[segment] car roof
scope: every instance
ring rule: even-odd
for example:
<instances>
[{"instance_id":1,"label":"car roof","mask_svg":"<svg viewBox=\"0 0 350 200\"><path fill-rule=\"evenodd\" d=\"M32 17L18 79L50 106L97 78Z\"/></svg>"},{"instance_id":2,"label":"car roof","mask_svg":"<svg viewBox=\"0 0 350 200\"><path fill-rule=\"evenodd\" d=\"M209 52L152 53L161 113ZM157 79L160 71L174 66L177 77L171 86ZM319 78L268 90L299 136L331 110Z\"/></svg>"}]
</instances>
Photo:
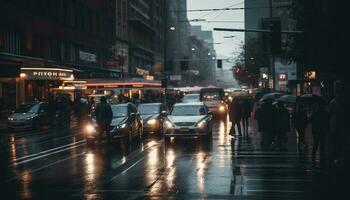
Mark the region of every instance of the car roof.
<instances>
[{"instance_id":1,"label":"car roof","mask_svg":"<svg viewBox=\"0 0 350 200\"><path fill-rule=\"evenodd\" d=\"M184 96L199 96L199 94L198 93L194 94L193 93L191 94L187 94Z\"/></svg>"},{"instance_id":2,"label":"car roof","mask_svg":"<svg viewBox=\"0 0 350 200\"><path fill-rule=\"evenodd\" d=\"M153 106L151 105L157 106L155 105L160 105L163 103L141 103L140 105L139 103L139 107L141 105L146 105Z\"/></svg>"},{"instance_id":3,"label":"car roof","mask_svg":"<svg viewBox=\"0 0 350 200\"><path fill-rule=\"evenodd\" d=\"M186 103L177 103L173 106L202 106L205 104L202 102L190 102Z\"/></svg>"}]
</instances>

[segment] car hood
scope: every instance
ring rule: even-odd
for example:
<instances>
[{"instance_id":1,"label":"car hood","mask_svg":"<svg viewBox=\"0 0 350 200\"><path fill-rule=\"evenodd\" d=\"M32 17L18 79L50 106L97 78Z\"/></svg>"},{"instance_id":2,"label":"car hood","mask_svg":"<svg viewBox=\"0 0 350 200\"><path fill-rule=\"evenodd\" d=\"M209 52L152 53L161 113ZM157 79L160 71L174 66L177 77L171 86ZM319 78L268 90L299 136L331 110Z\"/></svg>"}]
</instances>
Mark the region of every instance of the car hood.
<instances>
[{"instance_id":1,"label":"car hood","mask_svg":"<svg viewBox=\"0 0 350 200\"><path fill-rule=\"evenodd\" d=\"M168 118L171 122L175 123L184 122L194 122L192 123L198 122L204 118L205 118L205 115L200 115L196 116L168 116Z\"/></svg>"},{"instance_id":2,"label":"car hood","mask_svg":"<svg viewBox=\"0 0 350 200\"><path fill-rule=\"evenodd\" d=\"M148 115L141 115L141 118L144 120L142 121L146 121L152 119L157 118L158 114L150 114Z\"/></svg>"},{"instance_id":3,"label":"car hood","mask_svg":"<svg viewBox=\"0 0 350 200\"><path fill-rule=\"evenodd\" d=\"M117 118L113 118L111 124L113 126L117 126L121 124L125 123L125 122L127 118L125 117L115 117Z\"/></svg>"},{"instance_id":4,"label":"car hood","mask_svg":"<svg viewBox=\"0 0 350 200\"><path fill-rule=\"evenodd\" d=\"M29 117L34 117L38 114L34 113L13 113L11 116L12 118L17 119L25 119Z\"/></svg>"}]
</instances>

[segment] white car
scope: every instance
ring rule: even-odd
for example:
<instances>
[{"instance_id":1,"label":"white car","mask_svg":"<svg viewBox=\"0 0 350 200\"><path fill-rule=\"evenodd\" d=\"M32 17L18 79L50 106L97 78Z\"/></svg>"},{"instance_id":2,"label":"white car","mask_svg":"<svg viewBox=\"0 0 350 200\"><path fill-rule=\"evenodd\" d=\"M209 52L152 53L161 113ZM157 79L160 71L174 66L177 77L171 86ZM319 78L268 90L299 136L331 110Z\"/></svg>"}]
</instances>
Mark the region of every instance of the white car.
<instances>
[{"instance_id":1,"label":"white car","mask_svg":"<svg viewBox=\"0 0 350 200\"><path fill-rule=\"evenodd\" d=\"M192 103L181 103L175 104L164 122L164 137L166 142L169 142L171 137L199 137L207 139L211 138L212 134L212 118L213 118L212 114L208 109L203 102L194 102Z\"/></svg>"}]
</instances>

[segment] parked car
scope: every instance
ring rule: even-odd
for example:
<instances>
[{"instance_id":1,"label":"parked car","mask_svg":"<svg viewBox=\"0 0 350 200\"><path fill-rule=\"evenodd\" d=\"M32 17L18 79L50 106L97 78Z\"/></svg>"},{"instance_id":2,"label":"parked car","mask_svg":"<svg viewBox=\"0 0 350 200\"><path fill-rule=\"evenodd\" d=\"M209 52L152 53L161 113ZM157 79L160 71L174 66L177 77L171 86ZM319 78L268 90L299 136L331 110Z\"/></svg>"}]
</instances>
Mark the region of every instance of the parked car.
<instances>
[{"instance_id":1,"label":"parked car","mask_svg":"<svg viewBox=\"0 0 350 200\"><path fill-rule=\"evenodd\" d=\"M8 124L9 128L15 128L13 129L22 128L29 128L38 129L44 125L46 125L50 123L50 119L48 111L48 104L44 102L37 102L33 103L21 104L8 118Z\"/></svg>"},{"instance_id":2,"label":"parked car","mask_svg":"<svg viewBox=\"0 0 350 200\"><path fill-rule=\"evenodd\" d=\"M200 102L200 95L198 94L188 94L184 96L182 100L182 102L186 103L191 102Z\"/></svg>"},{"instance_id":3,"label":"parked car","mask_svg":"<svg viewBox=\"0 0 350 200\"><path fill-rule=\"evenodd\" d=\"M201 137L207 139L211 138L212 134L212 128L213 124L212 121L213 117L211 112L208 109L206 105L202 102L194 102L192 103L179 103L174 105L172 109L164 123L164 137L166 142L170 142L170 137Z\"/></svg>"},{"instance_id":4,"label":"parked car","mask_svg":"<svg viewBox=\"0 0 350 200\"><path fill-rule=\"evenodd\" d=\"M120 138L125 139L129 143L131 143L133 139L138 138L142 138L143 130L142 120L140 115L137 110L137 108L134 104L130 103L120 104L111 105L112 110L113 114L113 118L111 123L110 130L111 138L116 139ZM92 123L87 125L85 131L85 135L88 142L90 143L99 137L98 132L98 126L95 119L92 117ZM104 133L103 138L107 137L106 133Z\"/></svg>"},{"instance_id":5,"label":"parked car","mask_svg":"<svg viewBox=\"0 0 350 200\"><path fill-rule=\"evenodd\" d=\"M159 134L163 133L163 126L164 118L165 120L167 114L167 110L165 105L161 103L146 103L144 104L140 104L138 107L139 112L141 116L143 123L143 129L144 133Z\"/></svg>"}]
</instances>

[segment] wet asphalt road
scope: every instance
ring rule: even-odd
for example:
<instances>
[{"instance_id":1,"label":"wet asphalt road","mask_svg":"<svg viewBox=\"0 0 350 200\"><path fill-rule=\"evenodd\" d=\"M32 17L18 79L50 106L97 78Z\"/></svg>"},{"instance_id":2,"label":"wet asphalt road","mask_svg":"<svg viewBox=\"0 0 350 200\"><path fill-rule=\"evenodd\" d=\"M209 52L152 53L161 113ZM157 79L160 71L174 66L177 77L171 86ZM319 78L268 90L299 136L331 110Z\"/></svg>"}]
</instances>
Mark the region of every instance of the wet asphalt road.
<instances>
[{"instance_id":1,"label":"wet asphalt road","mask_svg":"<svg viewBox=\"0 0 350 200\"><path fill-rule=\"evenodd\" d=\"M106 142L92 146L87 146L79 128L73 125L70 130L49 130L44 128L39 131L22 131L1 133L1 157L0 186L2 193L1 199L152 199L304 199L315 197L315 190L319 189L314 173L310 166L308 154L297 153L295 141L292 135L289 141L287 151L281 151L261 150L260 145L261 140L253 122L249 129L250 137L243 137L233 138L229 135L230 125L226 120L216 120L213 132L213 140L208 142L192 139L172 140L170 144L165 145L162 138L154 137L148 137L139 142L135 141L131 146L125 145L122 141Z\"/></svg>"}]
</instances>

